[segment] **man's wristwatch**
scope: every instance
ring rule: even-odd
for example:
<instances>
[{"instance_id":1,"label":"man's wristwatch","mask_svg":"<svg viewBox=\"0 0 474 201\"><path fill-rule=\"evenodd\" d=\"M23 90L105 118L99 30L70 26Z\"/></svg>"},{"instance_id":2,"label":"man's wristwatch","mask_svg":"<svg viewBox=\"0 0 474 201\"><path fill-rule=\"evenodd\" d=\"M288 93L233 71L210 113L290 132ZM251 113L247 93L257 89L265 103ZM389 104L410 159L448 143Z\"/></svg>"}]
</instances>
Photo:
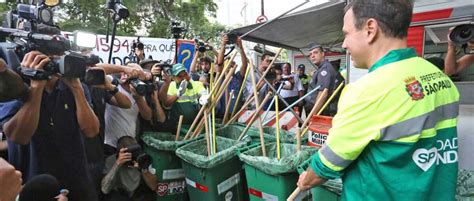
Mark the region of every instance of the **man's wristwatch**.
<instances>
[{"instance_id":1,"label":"man's wristwatch","mask_svg":"<svg viewBox=\"0 0 474 201\"><path fill-rule=\"evenodd\" d=\"M109 94L113 96L119 92L119 90L117 86L115 86L113 90L108 91Z\"/></svg>"}]
</instances>

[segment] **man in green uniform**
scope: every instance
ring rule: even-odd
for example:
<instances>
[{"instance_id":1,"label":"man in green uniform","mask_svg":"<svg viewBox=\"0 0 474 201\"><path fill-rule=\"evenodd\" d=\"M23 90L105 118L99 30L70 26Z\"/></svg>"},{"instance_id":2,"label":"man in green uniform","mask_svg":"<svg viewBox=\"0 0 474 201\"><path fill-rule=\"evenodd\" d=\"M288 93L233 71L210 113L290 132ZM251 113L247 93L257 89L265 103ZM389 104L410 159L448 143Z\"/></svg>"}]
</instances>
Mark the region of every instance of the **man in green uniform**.
<instances>
[{"instance_id":1,"label":"man in green uniform","mask_svg":"<svg viewBox=\"0 0 474 201\"><path fill-rule=\"evenodd\" d=\"M180 115L183 115L183 124L191 124L199 111L199 99L202 95L207 93L202 83L198 81L192 81L185 67L179 63L174 65L171 70L173 81L166 75L164 79L165 82L160 91L161 94L163 94L164 104L167 107L171 107L169 121L177 124Z\"/></svg>"},{"instance_id":2,"label":"man in green uniform","mask_svg":"<svg viewBox=\"0 0 474 201\"><path fill-rule=\"evenodd\" d=\"M355 67L369 69L368 74L345 88L339 102L339 110L333 121L326 143L312 159L310 168L300 176L298 183L300 189L305 190L323 183L327 180L341 177L343 182L342 200L431 200L454 200L458 167L457 121L459 94L451 80L433 65L416 55L413 49L407 48L406 41L407 32L411 19L413 7L412 1L404 0L354 0L346 8L343 31L345 35L343 47L350 51Z\"/></svg>"}]
</instances>

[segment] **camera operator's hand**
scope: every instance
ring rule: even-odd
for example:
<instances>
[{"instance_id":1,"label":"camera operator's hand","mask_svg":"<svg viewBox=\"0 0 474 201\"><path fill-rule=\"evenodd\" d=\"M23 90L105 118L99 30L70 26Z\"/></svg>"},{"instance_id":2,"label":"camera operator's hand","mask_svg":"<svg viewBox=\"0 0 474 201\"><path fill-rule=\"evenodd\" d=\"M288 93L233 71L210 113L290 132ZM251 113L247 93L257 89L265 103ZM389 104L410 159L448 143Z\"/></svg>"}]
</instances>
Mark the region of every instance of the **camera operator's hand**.
<instances>
[{"instance_id":1,"label":"camera operator's hand","mask_svg":"<svg viewBox=\"0 0 474 201\"><path fill-rule=\"evenodd\" d=\"M5 72L7 70L7 66L4 60L2 59L0 59L0 73Z\"/></svg>"},{"instance_id":2,"label":"camera operator's hand","mask_svg":"<svg viewBox=\"0 0 474 201\"><path fill-rule=\"evenodd\" d=\"M237 37L236 42L237 48L238 46L241 50L243 47L242 42L240 37Z\"/></svg>"},{"instance_id":3,"label":"camera operator's hand","mask_svg":"<svg viewBox=\"0 0 474 201\"><path fill-rule=\"evenodd\" d=\"M141 69L140 69L133 67L129 66L124 69L124 73L127 74L129 79L138 78L140 74Z\"/></svg>"},{"instance_id":4,"label":"camera operator's hand","mask_svg":"<svg viewBox=\"0 0 474 201\"><path fill-rule=\"evenodd\" d=\"M14 201L17 195L18 195L21 190L22 179L21 172L18 171L11 165L4 160L0 158L0 188L2 193L0 193L0 200L3 201Z\"/></svg>"},{"instance_id":5,"label":"camera operator's hand","mask_svg":"<svg viewBox=\"0 0 474 201\"><path fill-rule=\"evenodd\" d=\"M450 35L452 31L455 27L451 27L451 29L450 27L447 35L448 43L449 48L450 47L454 47L455 49L456 46L452 40L451 42Z\"/></svg>"},{"instance_id":6,"label":"camera operator's hand","mask_svg":"<svg viewBox=\"0 0 474 201\"><path fill-rule=\"evenodd\" d=\"M141 97L142 97L136 90L131 83L130 85L129 83L130 91L130 92L133 98L137 99Z\"/></svg>"},{"instance_id":7,"label":"camera operator's hand","mask_svg":"<svg viewBox=\"0 0 474 201\"><path fill-rule=\"evenodd\" d=\"M223 34L223 36L221 38L221 46L226 46L224 45L228 44L229 40L228 36L226 35L228 34Z\"/></svg>"},{"instance_id":8,"label":"camera operator's hand","mask_svg":"<svg viewBox=\"0 0 474 201\"><path fill-rule=\"evenodd\" d=\"M169 82L170 84L172 80L170 75L167 73L165 72L167 71L163 71L162 73L162 77L164 82L169 84Z\"/></svg>"},{"instance_id":9,"label":"camera operator's hand","mask_svg":"<svg viewBox=\"0 0 474 201\"><path fill-rule=\"evenodd\" d=\"M80 78L62 78L63 82L72 90L78 90L82 91L83 90L82 87L81 83L79 79Z\"/></svg>"},{"instance_id":10,"label":"camera operator's hand","mask_svg":"<svg viewBox=\"0 0 474 201\"><path fill-rule=\"evenodd\" d=\"M22 67L27 68L34 69L39 71L43 71L43 67L50 61L49 57L37 51L31 51L25 55L21 64ZM47 80L33 80L32 78L31 83L31 87L44 87L46 84Z\"/></svg>"},{"instance_id":11,"label":"camera operator's hand","mask_svg":"<svg viewBox=\"0 0 474 201\"><path fill-rule=\"evenodd\" d=\"M119 152L119 154L117 158L116 163L119 166L121 166L127 162L131 161L132 159L132 153L127 152L127 148L121 148Z\"/></svg>"}]
</instances>

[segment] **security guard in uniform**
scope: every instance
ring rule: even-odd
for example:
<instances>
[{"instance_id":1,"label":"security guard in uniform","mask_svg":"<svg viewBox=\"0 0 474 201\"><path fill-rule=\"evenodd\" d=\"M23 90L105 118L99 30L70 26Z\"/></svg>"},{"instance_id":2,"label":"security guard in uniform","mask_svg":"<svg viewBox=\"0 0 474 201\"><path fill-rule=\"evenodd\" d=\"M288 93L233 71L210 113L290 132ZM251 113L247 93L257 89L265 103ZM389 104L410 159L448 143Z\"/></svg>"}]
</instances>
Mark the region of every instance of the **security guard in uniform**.
<instances>
[{"instance_id":1,"label":"security guard in uniform","mask_svg":"<svg viewBox=\"0 0 474 201\"><path fill-rule=\"evenodd\" d=\"M311 77L305 73L305 65L303 64L299 64L298 67L298 75L302 85L303 85L304 90L306 91L304 91L306 94L308 87L308 85L311 80Z\"/></svg>"},{"instance_id":2,"label":"security guard in uniform","mask_svg":"<svg viewBox=\"0 0 474 201\"><path fill-rule=\"evenodd\" d=\"M456 182L458 171L458 154L457 124L459 93L450 79L436 67L422 58L418 57L413 48L406 48L407 31L411 21L413 6L412 1L400 0L354 0L346 7L343 30L345 37L343 45L351 54L355 67L369 69L368 74L345 88L341 97L338 114L334 118L326 143L312 158L310 168L299 177L298 186L302 191L323 183L329 179L341 177L343 182L342 200L393 200L416 201L422 200L439 201L455 200Z\"/></svg>"},{"instance_id":3,"label":"security guard in uniform","mask_svg":"<svg viewBox=\"0 0 474 201\"><path fill-rule=\"evenodd\" d=\"M199 110L199 98L206 93L204 86L200 81L192 81L183 64L177 63L179 64L174 64L171 70L171 73L173 77L173 82L167 75L165 79L164 77L165 82L162 87L161 94L166 93L165 96L166 97L164 103L166 107L171 107L169 115L169 122L178 122L179 116L183 114L183 124L188 124L192 123L196 116Z\"/></svg>"},{"instance_id":4,"label":"security guard in uniform","mask_svg":"<svg viewBox=\"0 0 474 201\"><path fill-rule=\"evenodd\" d=\"M315 104L317 99L323 95L322 100L319 105L316 106L316 111L319 111L340 83L344 80L339 72L335 70L335 69L328 60L325 59L325 54L322 46L314 43L309 45L310 55L310 60L318 67L317 71L313 75L311 80L309 83L308 92L318 87L320 88L317 91L310 95L305 98L305 105L304 107L307 115L309 114ZM329 105L322 113L322 115L330 116L334 116L337 111L336 105L338 100L333 99ZM323 93L322 93L324 89L328 89L328 93L325 97Z\"/></svg>"}]
</instances>

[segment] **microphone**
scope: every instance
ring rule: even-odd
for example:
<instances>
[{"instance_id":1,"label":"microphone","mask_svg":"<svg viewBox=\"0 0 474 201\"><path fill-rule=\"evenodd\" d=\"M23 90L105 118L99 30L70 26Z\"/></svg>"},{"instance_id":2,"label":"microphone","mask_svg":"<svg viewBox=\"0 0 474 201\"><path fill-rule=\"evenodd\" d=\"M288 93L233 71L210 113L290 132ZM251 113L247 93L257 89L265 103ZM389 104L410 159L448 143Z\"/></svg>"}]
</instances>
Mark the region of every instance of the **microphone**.
<instances>
[{"instance_id":1,"label":"microphone","mask_svg":"<svg viewBox=\"0 0 474 201\"><path fill-rule=\"evenodd\" d=\"M25 184L21 192L20 192L18 201L56 201L55 197L59 195L61 189L58 180L54 176L47 174L42 174L34 177L29 181Z\"/></svg>"}]
</instances>

